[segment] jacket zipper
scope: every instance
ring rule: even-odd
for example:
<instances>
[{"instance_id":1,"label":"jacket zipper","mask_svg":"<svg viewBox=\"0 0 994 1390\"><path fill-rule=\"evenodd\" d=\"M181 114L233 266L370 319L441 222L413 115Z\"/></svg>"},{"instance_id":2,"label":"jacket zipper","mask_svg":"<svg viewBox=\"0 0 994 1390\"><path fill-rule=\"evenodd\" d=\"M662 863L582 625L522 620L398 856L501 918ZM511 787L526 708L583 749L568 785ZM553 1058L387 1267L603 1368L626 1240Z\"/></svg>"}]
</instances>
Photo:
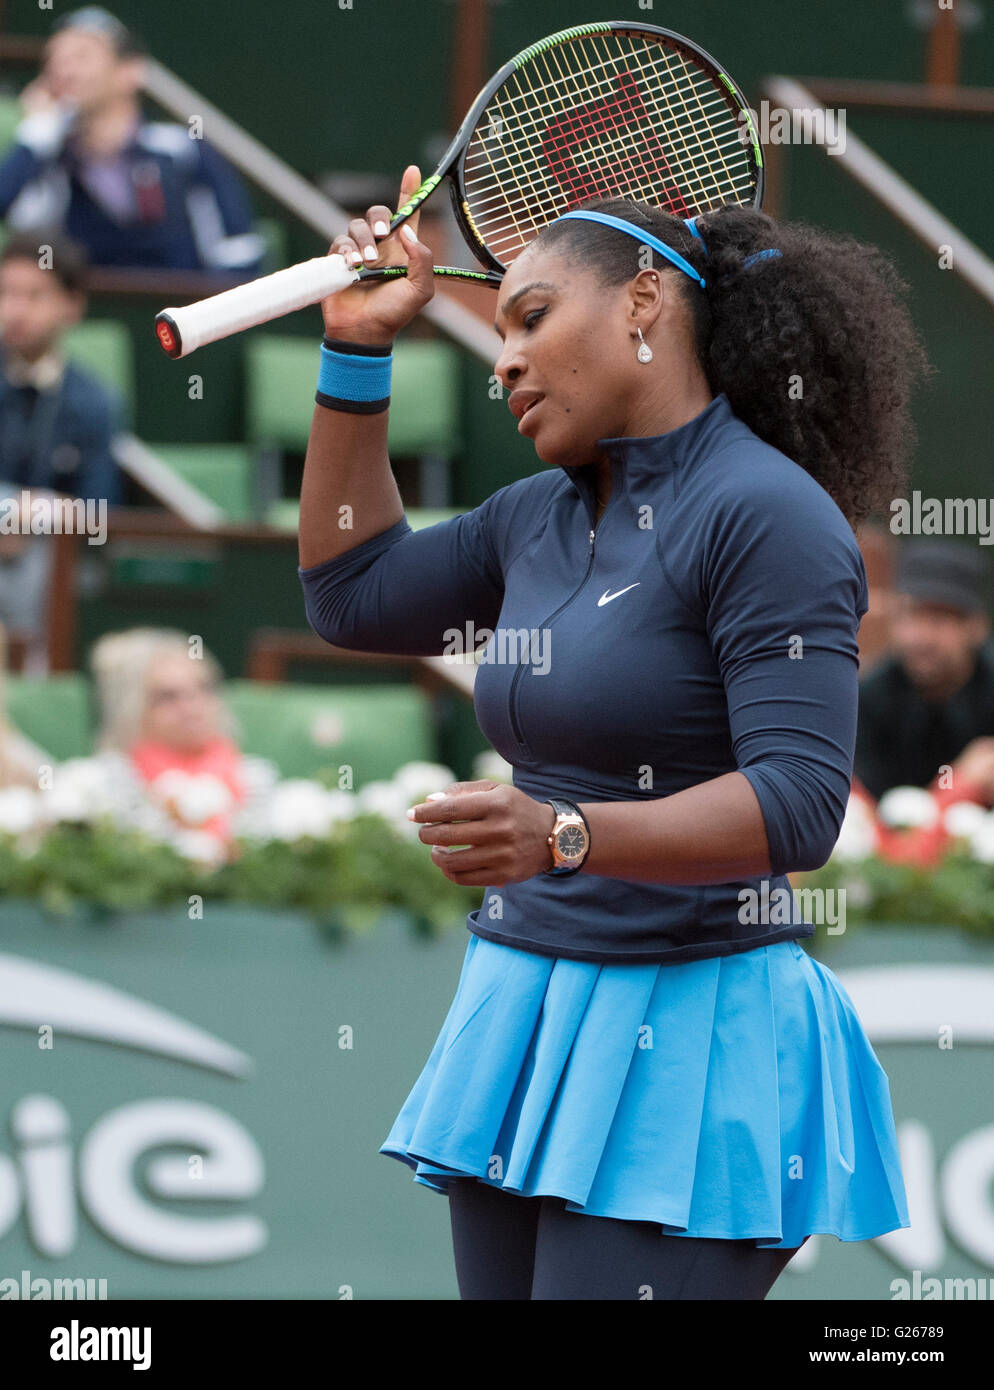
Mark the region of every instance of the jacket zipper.
<instances>
[{"instance_id":1,"label":"jacket zipper","mask_svg":"<svg viewBox=\"0 0 994 1390\"><path fill-rule=\"evenodd\" d=\"M510 716L512 727L520 749L531 758L531 751L523 736L516 712L515 696L518 682L525 669L520 661L512 679L509 695ZM581 582L571 595L543 622L542 626L547 627L573 601L585 584L593 567L595 531L592 527L589 532L589 546L587 567Z\"/></svg>"}]
</instances>

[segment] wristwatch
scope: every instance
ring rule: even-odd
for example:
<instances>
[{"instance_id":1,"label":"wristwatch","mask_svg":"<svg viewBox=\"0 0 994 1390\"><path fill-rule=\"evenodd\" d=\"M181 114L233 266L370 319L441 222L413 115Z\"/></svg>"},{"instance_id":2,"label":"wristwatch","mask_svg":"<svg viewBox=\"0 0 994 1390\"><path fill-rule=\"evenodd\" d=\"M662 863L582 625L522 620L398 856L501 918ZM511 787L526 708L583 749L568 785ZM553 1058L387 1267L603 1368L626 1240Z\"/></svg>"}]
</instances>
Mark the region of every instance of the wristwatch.
<instances>
[{"instance_id":1,"label":"wristwatch","mask_svg":"<svg viewBox=\"0 0 994 1390\"><path fill-rule=\"evenodd\" d=\"M545 798L546 803L552 805L556 813L556 820L547 841L553 853L554 867L542 871L552 876L563 876L575 874L583 864L590 846L589 828L582 814L574 803L560 798Z\"/></svg>"}]
</instances>

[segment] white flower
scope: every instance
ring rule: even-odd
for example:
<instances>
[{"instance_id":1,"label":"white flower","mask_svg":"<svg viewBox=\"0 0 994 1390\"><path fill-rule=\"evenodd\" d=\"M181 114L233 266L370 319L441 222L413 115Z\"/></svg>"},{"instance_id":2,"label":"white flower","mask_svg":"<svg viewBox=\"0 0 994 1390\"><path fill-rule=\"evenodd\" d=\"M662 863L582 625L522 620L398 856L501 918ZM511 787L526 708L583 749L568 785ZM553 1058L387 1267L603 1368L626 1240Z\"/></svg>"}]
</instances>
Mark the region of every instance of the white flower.
<instances>
[{"instance_id":1,"label":"white flower","mask_svg":"<svg viewBox=\"0 0 994 1390\"><path fill-rule=\"evenodd\" d=\"M949 806L944 815L944 828L953 837L969 839L988 819L989 813L976 803L968 801L960 801Z\"/></svg>"},{"instance_id":2,"label":"white flower","mask_svg":"<svg viewBox=\"0 0 994 1390\"><path fill-rule=\"evenodd\" d=\"M982 822L978 824L970 835L970 849L974 858L984 863L994 864L994 812L984 814Z\"/></svg>"},{"instance_id":3,"label":"white flower","mask_svg":"<svg viewBox=\"0 0 994 1390\"><path fill-rule=\"evenodd\" d=\"M173 800L181 794L185 787L189 775L178 769L168 769L147 784L149 791L157 796L164 802Z\"/></svg>"},{"instance_id":4,"label":"white flower","mask_svg":"<svg viewBox=\"0 0 994 1390\"><path fill-rule=\"evenodd\" d=\"M0 831L13 835L20 835L36 826L43 817L41 796L29 788L12 787L0 790Z\"/></svg>"},{"instance_id":5,"label":"white flower","mask_svg":"<svg viewBox=\"0 0 994 1390\"><path fill-rule=\"evenodd\" d=\"M424 800L430 792L443 790L446 786L456 780L453 770L441 764L424 761L412 761L399 769L393 780L405 800L402 814L406 813L406 808Z\"/></svg>"},{"instance_id":6,"label":"white flower","mask_svg":"<svg viewBox=\"0 0 994 1390\"><path fill-rule=\"evenodd\" d=\"M940 814L938 802L926 789L909 786L901 786L887 791L878 803L877 813L880 820L893 827L931 828L938 822Z\"/></svg>"},{"instance_id":7,"label":"white flower","mask_svg":"<svg viewBox=\"0 0 994 1390\"><path fill-rule=\"evenodd\" d=\"M875 833L872 813L862 798L850 795L838 840L832 852L832 858L842 861L854 861L864 859L872 855L875 845Z\"/></svg>"},{"instance_id":8,"label":"white flower","mask_svg":"<svg viewBox=\"0 0 994 1390\"><path fill-rule=\"evenodd\" d=\"M473 762L474 779L479 780L487 779L512 784L513 780L513 766L509 763L494 749L482 751Z\"/></svg>"},{"instance_id":9,"label":"white flower","mask_svg":"<svg viewBox=\"0 0 994 1390\"><path fill-rule=\"evenodd\" d=\"M108 765L99 759L89 758L74 758L55 766L52 787L43 790L42 797L45 815L51 821L89 821L114 809L117 798Z\"/></svg>"},{"instance_id":10,"label":"white flower","mask_svg":"<svg viewBox=\"0 0 994 1390\"><path fill-rule=\"evenodd\" d=\"M226 857L226 847L219 837L203 831L190 829L177 830L171 838L171 842L178 852L191 861L209 867L220 864Z\"/></svg>"},{"instance_id":11,"label":"white flower","mask_svg":"<svg viewBox=\"0 0 994 1390\"><path fill-rule=\"evenodd\" d=\"M152 792L175 810L175 814L185 823L194 826L202 825L213 817L229 810L233 804L234 798L230 788L220 779L209 774L189 774L173 769L160 774L150 785Z\"/></svg>"},{"instance_id":12,"label":"white flower","mask_svg":"<svg viewBox=\"0 0 994 1390\"><path fill-rule=\"evenodd\" d=\"M360 809L364 812L380 814L389 821L409 825L414 824L407 819L406 811L415 801L423 799L406 791L399 781L376 780L366 784L356 794Z\"/></svg>"},{"instance_id":13,"label":"white flower","mask_svg":"<svg viewBox=\"0 0 994 1390\"><path fill-rule=\"evenodd\" d=\"M339 791L330 791L318 783L307 779L290 779L277 785L269 801L263 821L269 838L291 842L304 837L322 838L327 836L335 823L355 814L355 799L351 794Z\"/></svg>"},{"instance_id":14,"label":"white flower","mask_svg":"<svg viewBox=\"0 0 994 1390\"><path fill-rule=\"evenodd\" d=\"M201 774L190 778L186 789L179 799L177 805L183 819L192 825L201 825L215 816L223 814L231 808L235 800L234 794L229 786L219 778L206 774Z\"/></svg>"},{"instance_id":15,"label":"white flower","mask_svg":"<svg viewBox=\"0 0 994 1390\"><path fill-rule=\"evenodd\" d=\"M122 828L136 830L154 840L164 843L172 843L176 829L175 824L166 811L148 798L141 798L125 810L121 810L116 817L117 822Z\"/></svg>"},{"instance_id":16,"label":"white flower","mask_svg":"<svg viewBox=\"0 0 994 1390\"><path fill-rule=\"evenodd\" d=\"M250 798L254 795L269 794L280 780L278 767L271 759L253 755L243 755L240 764L240 774Z\"/></svg>"}]
</instances>

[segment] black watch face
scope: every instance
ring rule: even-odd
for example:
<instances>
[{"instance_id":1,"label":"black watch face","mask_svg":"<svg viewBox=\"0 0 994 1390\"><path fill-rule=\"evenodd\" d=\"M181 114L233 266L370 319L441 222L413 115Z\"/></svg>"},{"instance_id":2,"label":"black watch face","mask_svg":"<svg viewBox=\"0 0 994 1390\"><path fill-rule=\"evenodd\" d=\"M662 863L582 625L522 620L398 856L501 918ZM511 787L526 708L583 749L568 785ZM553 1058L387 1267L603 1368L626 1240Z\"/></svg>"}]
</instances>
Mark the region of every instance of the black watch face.
<instances>
[{"instance_id":1,"label":"black watch face","mask_svg":"<svg viewBox=\"0 0 994 1390\"><path fill-rule=\"evenodd\" d=\"M578 826L565 826L558 834L556 843L559 853L563 858L576 859L582 857L586 847L586 836L584 830Z\"/></svg>"}]
</instances>

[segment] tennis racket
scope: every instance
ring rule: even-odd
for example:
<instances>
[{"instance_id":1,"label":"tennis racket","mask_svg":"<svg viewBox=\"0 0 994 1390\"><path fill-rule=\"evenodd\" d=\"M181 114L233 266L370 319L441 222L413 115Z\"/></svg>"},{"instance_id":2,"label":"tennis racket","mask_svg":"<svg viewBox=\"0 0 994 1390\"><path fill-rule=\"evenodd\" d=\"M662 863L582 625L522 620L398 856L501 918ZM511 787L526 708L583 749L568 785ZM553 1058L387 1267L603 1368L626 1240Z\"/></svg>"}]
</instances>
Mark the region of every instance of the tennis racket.
<instances>
[{"instance_id":1,"label":"tennis racket","mask_svg":"<svg viewBox=\"0 0 994 1390\"><path fill-rule=\"evenodd\" d=\"M456 217L466 242L487 270L435 267L435 275L498 286L507 267L543 228L571 209L598 197L620 197L652 204L685 219L727 203L761 206L764 178L762 154L749 107L735 83L713 58L686 38L660 27L608 21L572 27L535 43L505 64L481 91L435 171L390 220L391 233L421 207L444 179L448 179ZM337 255L318 257L187 306L162 310L155 320L159 342L168 355L178 359L205 344L308 306L358 281L373 282L407 274L405 265L356 270Z\"/></svg>"}]
</instances>

